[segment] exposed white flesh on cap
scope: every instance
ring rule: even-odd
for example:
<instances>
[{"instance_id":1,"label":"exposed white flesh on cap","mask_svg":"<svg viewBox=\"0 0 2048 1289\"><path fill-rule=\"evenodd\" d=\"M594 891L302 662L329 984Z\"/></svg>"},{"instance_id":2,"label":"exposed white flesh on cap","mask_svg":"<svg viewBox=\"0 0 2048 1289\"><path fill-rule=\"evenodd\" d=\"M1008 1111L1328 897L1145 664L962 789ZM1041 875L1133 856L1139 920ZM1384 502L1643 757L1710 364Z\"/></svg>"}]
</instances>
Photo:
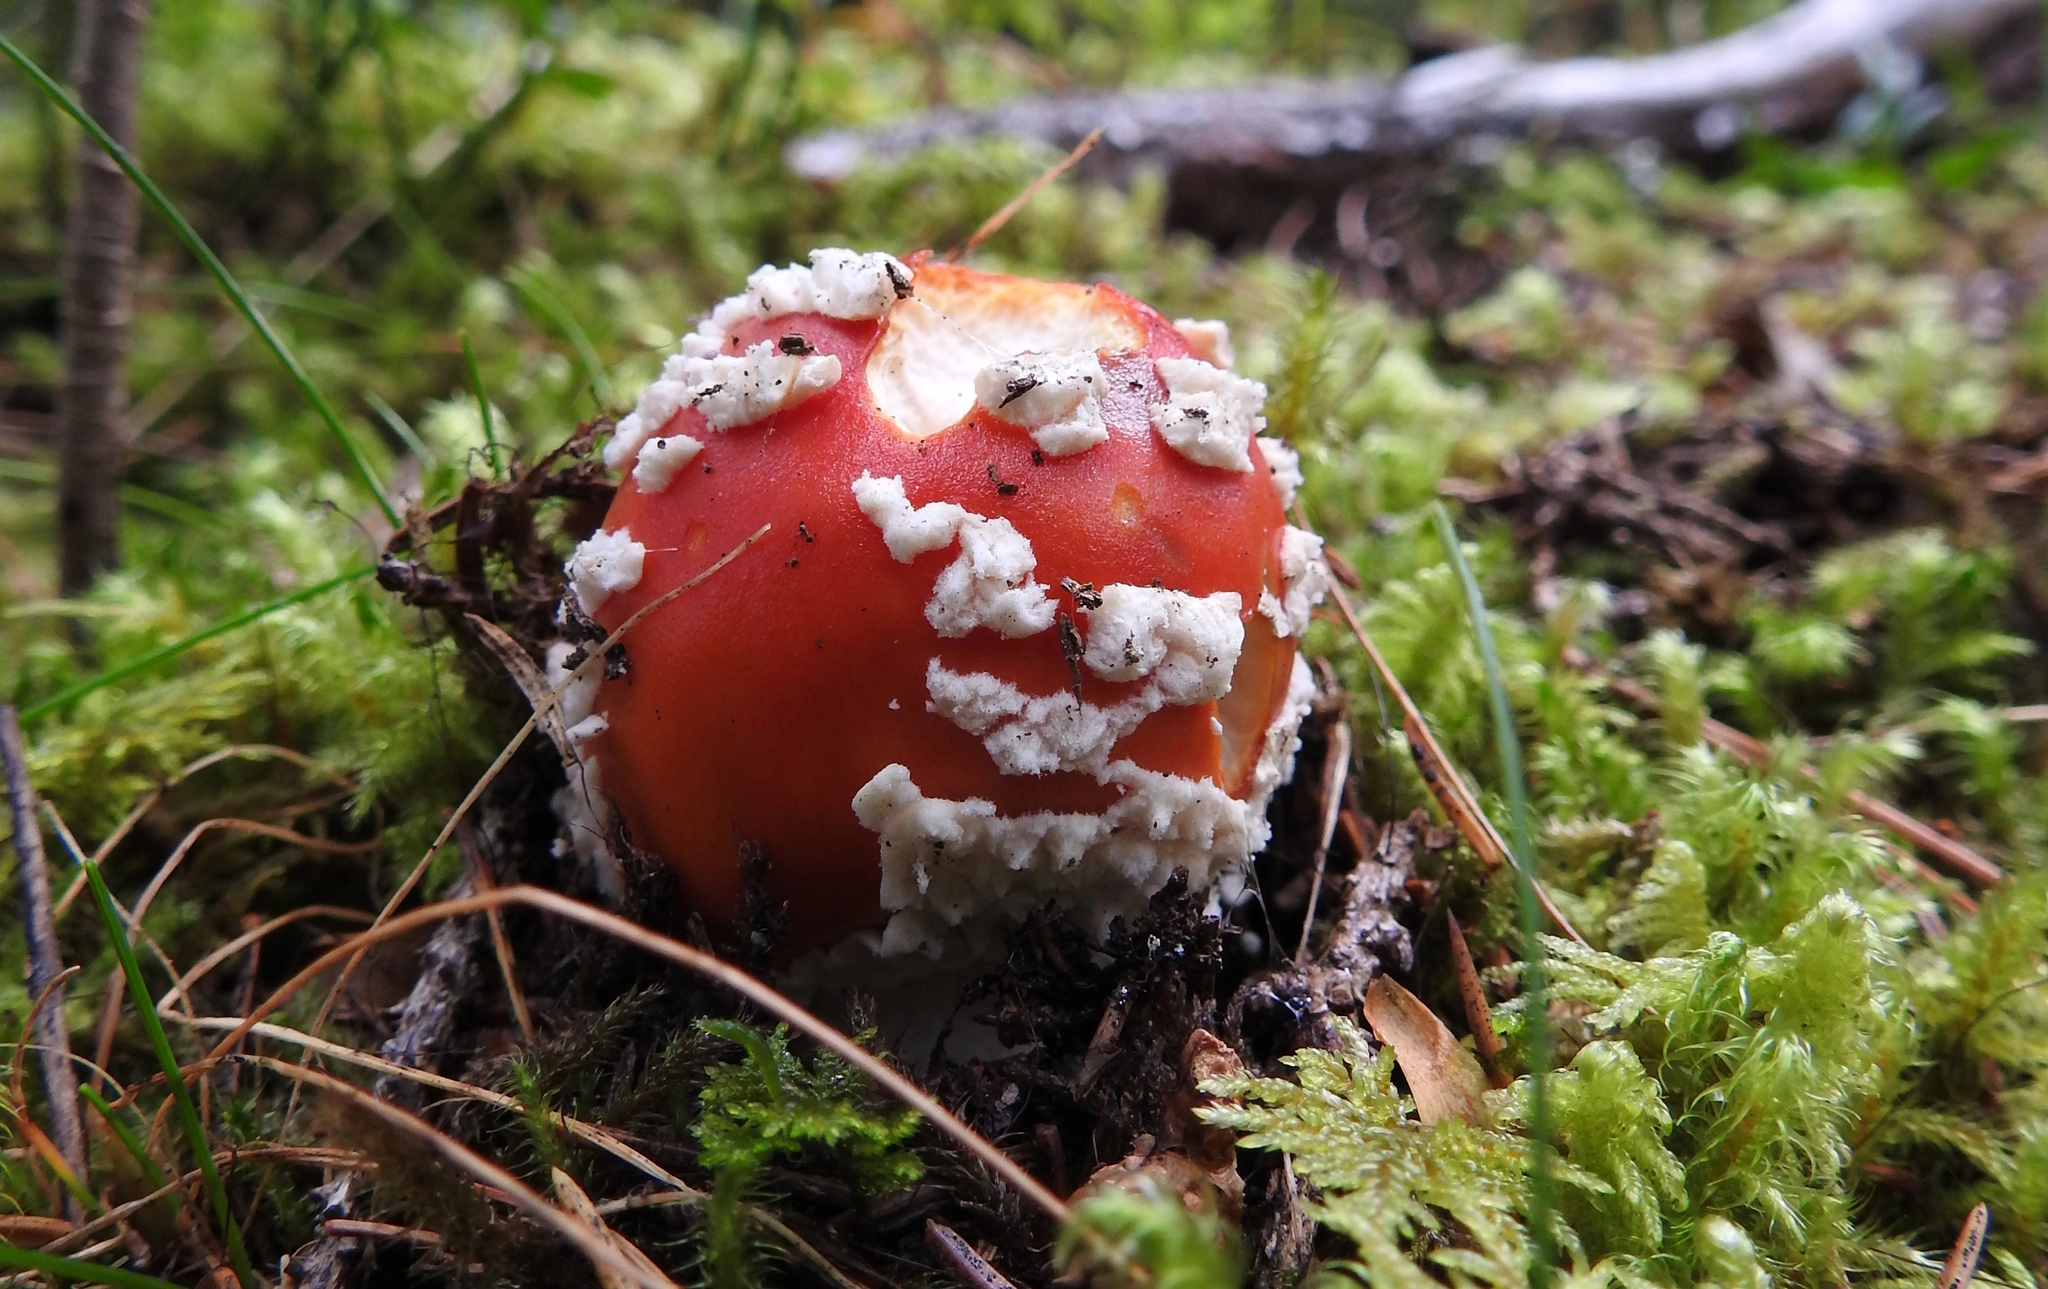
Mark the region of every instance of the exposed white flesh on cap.
<instances>
[{"instance_id":1,"label":"exposed white flesh on cap","mask_svg":"<svg viewBox=\"0 0 2048 1289\"><path fill-rule=\"evenodd\" d=\"M1220 368L1228 369L1234 366L1234 348L1232 344L1228 324L1219 320L1201 320L1190 318L1182 318L1174 320L1174 326L1195 356Z\"/></svg>"},{"instance_id":2,"label":"exposed white flesh on cap","mask_svg":"<svg viewBox=\"0 0 2048 1289\"><path fill-rule=\"evenodd\" d=\"M949 428L970 413L976 405L977 377L990 365L1025 354L1082 356L1139 350L1146 342L1145 333L1121 307L1089 288L1041 283L995 291L952 291L929 279L918 282L916 296L891 311L883 336L868 359L867 379L875 404L905 435L922 439Z\"/></svg>"}]
</instances>

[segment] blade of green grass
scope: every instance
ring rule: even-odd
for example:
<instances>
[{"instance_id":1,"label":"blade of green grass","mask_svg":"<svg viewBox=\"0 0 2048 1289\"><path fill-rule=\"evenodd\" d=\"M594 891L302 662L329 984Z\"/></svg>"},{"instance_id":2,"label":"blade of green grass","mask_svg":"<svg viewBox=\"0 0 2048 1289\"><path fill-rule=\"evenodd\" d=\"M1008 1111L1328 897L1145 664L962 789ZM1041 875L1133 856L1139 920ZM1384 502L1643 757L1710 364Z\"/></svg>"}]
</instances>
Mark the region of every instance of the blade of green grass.
<instances>
[{"instance_id":1,"label":"blade of green grass","mask_svg":"<svg viewBox=\"0 0 2048 1289\"><path fill-rule=\"evenodd\" d=\"M134 508L180 523L196 527L218 527L220 520L202 508L174 497L135 485L123 484L121 490L123 502ZM0 461L0 480L54 486L59 478L55 468L39 462L19 461Z\"/></svg>"},{"instance_id":2,"label":"blade of green grass","mask_svg":"<svg viewBox=\"0 0 2048 1289\"><path fill-rule=\"evenodd\" d=\"M141 1273L0 1243L0 1268L43 1273L52 1278L84 1284L109 1286L113 1289L180 1289L171 1282Z\"/></svg>"},{"instance_id":3,"label":"blade of green grass","mask_svg":"<svg viewBox=\"0 0 2048 1289\"><path fill-rule=\"evenodd\" d=\"M261 618L316 597L375 571L369 566L364 566L312 585L286 596L254 607L193 634L155 649L141 657L65 688L49 698L20 710L20 718L25 723L61 709L94 692L180 655L201 644Z\"/></svg>"},{"instance_id":4,"label":"blade of green grass","mask_svg":"<svg viewBox=\"0 0 2048 1289\"><path fill-rule=\"evenodd\" d=\"M104 1098L90 1083L81 1083L79 1092L99 1114L122 1145L140 1167L153 1190L164 1189L170 1181L143 1147L141 1141ZM165 1197L174 1209L179 1205L178 1195L174 1192Z\"/></svg>"},{"instance_id":5,"label":"blade of green grass","mask_svg":"<svg viewBox=\"0 0 2048 1289\"><path fill-rule=\"evenodd\" d=\"M1509 844L1514 853L1520 933L1523 943L1523 994L1525 998L1526 1047L1531 1083L1530 1112L1530 1222L1532 1249L1529 1283L1532 1289L1546 1289L1555 1255L1550 1224L1549 1111L1546 1078L1550 1063L1550 1046L1545 1005L1544 959L1530 843L1525 780L1519 740L1483 595L1459 543L1453 520L1441 501L1433 504L1433 516L1441 543L1462 584L1467 606L1484 664L1499 761L1509 808Z\"/></svg>"},{"instance_id":6,"label":"blade of green grass","mask_svg":"<svg viewBox=\"0 0 2048 1289\"><path fill-rule=\"evenodd\" d=\"M4 35L0 35L0 51L21 68L49 101L73 119L120 168L167 221L191 253L198 258L286 370L343 451L387 520L396 528L403 521L337 413L313 383L284 341L257 309L250 296L135 159L24 52Z\"/></svg>"},{"instance_id":7,"label":"blade of green grass","mask_svg":"<svg viewBox=\"0 0 2048 1289\"><path fill-rule=\"evenodd\" d=\"M502 468L499 444L495 433L493 416L473 350L465 329L460 335L461 346L471 387L478 405L484 435L494 477Z\"/></svg>"},{"instance_id":8,"label":"blade of green grass","mask_svg":"<svg viewBox=\"0 0 2048 1289\"><path fill-rule=\"evenodd\" d=\"M366 401L391 432L425 465L431 466L435 460L435 455L399 412L373 391L365 391L363 395Z\"/></svg>"},{"instance_id":9,"label":"blade of green grass","mask_svg":"<svg viewBox=\"0 0 2048 1289\"><path fill-rule=\"evenodd\" d=\"M79 857L126 982L128 992L144 1027L220 1225L230 1263L242 1285L252 1289L263 1284L254 1274L220 1174L214 1161L206 1129L198 1115L178 1061L155 1010L153 995L149 990L98 866L87 856Z\"/></svg>"},{"instance_id":10,"label":"blade of green grass","mask_svg":"<svg viewBox=\"0 0 2048 1289\"><path fill-rule=\"evenodd\" d=\"M577 352L601 411L609 412L617 405L616 392L587 332L554 294L537 272L527 270L511 275L510 280L567 340Z\"/></svg>"}]
</instances>

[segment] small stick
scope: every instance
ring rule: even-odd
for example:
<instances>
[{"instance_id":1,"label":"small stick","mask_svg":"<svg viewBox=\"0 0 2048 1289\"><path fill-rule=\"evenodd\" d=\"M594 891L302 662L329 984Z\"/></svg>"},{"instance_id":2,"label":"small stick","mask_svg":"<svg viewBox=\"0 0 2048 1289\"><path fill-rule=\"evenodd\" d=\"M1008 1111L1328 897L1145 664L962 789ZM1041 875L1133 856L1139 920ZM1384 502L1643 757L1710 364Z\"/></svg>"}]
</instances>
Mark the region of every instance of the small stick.
<instances>
[{"instance_id":1,"label":"small stick","mask_svg":"<svg viewBox=\"0 0 2048 1289\"><path fill-rule=\"evenodd\" d=\"M983 1259L967 1241L951 1228L933 1219L927 1219L926 1230L927 1242L934 1251L943 1258L963 1282L974 1289L1015 1289L1014 1284Z\"/></svg>"},{"instance_id":2,"label":"small stick","mask_svg":"<svg viewBox=\"0 0 2048 1289\"><path fill-rule=\"evenodd\" d=\"M1319 895L1324 879L1328 857L1343 806L1343 795L1349 772L1352 748L1352 738L1347 715L1341 714L1332 724L1325 758L1321 823L1313 864L1314 873L1308 896L1302 929L1295 958L1298 963L1306 961Z\"/></svg>"},{"instance_id":3,"label":"small stick","mask_svg":"<svg viewBox=\"0 0 2048 1289\"><path fill-rule=\"evenodd\" d=\"M1938 1283L1939 1289L1968 1289L1977 1270L1984 1248L1990 1222L1990 1213L1986 1203L1978 1202L1970 1211L1945 1263Z\"/></svg>"},{"instance_id":4,"label":"small stick","mask_svg":"<svg viewBox=\"0 0 2048 1289\"><path fill-rule=\"evenodd\" d=\"M1059 178L1084 157L1102 137L1106 127L1097 126L1067 156L1038 176L1017 195L981 224L963 244L943 257L945 262L953 263L970 253L1001 228L1020 210L1041 191Z\"/></svg>"},{"instance_id":5,"label":"small stick","mask_svg":"<svg viewBox=\"0 0 2048 1289\"><path fill-rule=\"evenodd\" d=\"M37 798L28 773L23 736L14 706L0 704L0 760L4 765L23 900L27 948L27 985L31 995L47 995L48 1005L36 1015L37 1043L54 1144L75 1175L85 1176L84 1132L70 1070L71 1052L61 981L62 957L56 934L49 870L36 810ZM67 1199L66 1213L74 1222L84 1215Z\"/></svg>"},{"instance_id":6,"label":"small stick","mask_svg":"<svg viewBox=\"0 0 2048 1289\"><path fill-rule=\"evenodd\" d=\"M1452 962L1461 1001L1478 1056L1492 1087L1498 1090L1509 1086L1510 1081L1499 1063L1502 1045L1491 1023L1490 1012L1481 982L1460 924L1454 914L1446 911Z\"/></svg>"}]
</instances>

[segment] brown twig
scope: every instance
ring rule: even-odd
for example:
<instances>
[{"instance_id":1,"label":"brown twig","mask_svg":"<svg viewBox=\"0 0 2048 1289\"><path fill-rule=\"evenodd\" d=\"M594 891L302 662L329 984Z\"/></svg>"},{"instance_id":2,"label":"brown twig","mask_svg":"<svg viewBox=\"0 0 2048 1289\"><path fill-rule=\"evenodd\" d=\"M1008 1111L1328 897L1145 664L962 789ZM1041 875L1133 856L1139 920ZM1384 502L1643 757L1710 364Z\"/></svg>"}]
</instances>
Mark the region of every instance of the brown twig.
<instances>
[{"instance_id":1,"label":"brown twig","mask_svg":"<svg viewBox=\"0 0 2048 1289\"><path fill-rule=\"evenodd\" d=\"M1103 136L1106 127L1098 125L1075 145L1064 158L1039 175L1020 192L979 226L960 247L948 252L943 258L947 263L956 262L973 251L989 237L999 230L1039 193L1079 162Z\"/></svg>"},{"instance_id":2,"label":"brown twig","mask_svg":"<svg viewBox=\"0 0 2048 1289\"><path fill-rule=\"evenodd\" d=\"M443 1242L439 1234L428 1230L375 1221L337 1218L325 1220L322 1231L330 1238L365 1238L398 1240L425 1248L438 1250Z\"/></svg>"},{"instance_id":3,"label":"brown twig","mask_svg":"<svg viewBox=\"0 0 2048 1289\"><path fill-rule=\"evenodd\" d=\"M190 1007L190 991L196 983L245 948L262 940L282 927L313 917L324 917L367 924L373 919L370 913L342 906L314 905L291 910L245 930L242 934L216 948L192 967L158 998L155 1005L160 1015L167 1014L172 1002L181 1001Z\"/></svg>"},{"instance_id":4,"label":"brown twig","mask_svg":"<svg viewBox=\"0 0 2048 1289\"><path fill-rule=\"evenodd\" d=\"M138 921L145 917L154 899L199 841L209 832L225 829L271 838L307 850L331 854L360 854L376 850L381 843L375 840L355 843L339 842L308 836L283 827L255 820L232 817L216 817L205 820L191 828L156 871L132 907L132 916Z\"/></svg>"},{"instance_id":5,"label":"brown twig","mask_svg":"<svg viewBox=\"0 0 2048 1289\"><path fill-rule=\"evenodd\" d=\"M981 1160L999 1179L1056 1220L1066 1219L1067 1206L999 1149L979 1135L901 1073L764 982L710 954L661 935L617 915L547 890L520 885L426 906L373 927L315 959L263 1001L209 1052L209 1059L218 1059L262 1020L338 962L364 953L373 945L447 918L478 913L490 908L520 905L551 913L617 939L711 979L738 994L853 1065L894 1096L926 1117L934 1127Z\"/></svg>"},{"instance_id":6,"label":"brown twig","mask_svg":"<svg viewBox=\"0 0 2048 1289\"><path fill-rule=\"evenodd\" d=\"M304 769L323 774L346 787L353 788L353 781L320 765L312 758L293 749L271 744L237 744L215 750L189 763L142 795L111 833L98 844L91 857L95 864L103 864L111 853L162 798L165 792L203 770L233 759L271 757L292 761ZM88 884L82 867L55 905L55 916L60 921Z\"/></svg>"},{"instance_id":7,"label":"brown twig","mask_svg":"<svg viewBox=\"0 0 2048 1289\"><path fill-rule=\"evenodd\" d=\"M0 760L4 768L23 903L23 918L27 950L27 981L30 992L51 1003L34 1016L37 1042L52 1131L57 1148L76 1176L85 1175L84 1135L70 1063L70 1039L64 1019L62 954L56 934L49 869L36 810L37 798L28 773L23 739L16 711L11 705L0 705ZM75 1219L80 1215L67 1198L67 1213Z\"/></svg>"},{"instance_id":8,"label":"brown twig","mask_svg":"<svg viewBox=\"0 0 2048 1289\"><path fill-rule=\"evenodd\" d=\"M366 1052L282 1026L260 1023L250 1031L254 1036L279 1041L387 1076L407 1080L428 1088L471 1099L516 1114L524 1114L525 1106L509 1095L424 1070L403 1066ZM709 1197L655 1162L609 1130L559 1112L550 1121L567 1133L670 1189L669 1194L647 1200L699 1208ZM779 1239L841 1289L863 1289L781 1221L758 1207L748 1206L748 1218ZM199 1030L223 1030L242 1025L242 1018L200 1018L190 1023ZM599 1206L599 1212L613 1211L607 1206Z\"/></svg>"},{"instance_id":9,"label":"brown twig","mask_svg":"<svg viewBox=\"0 0 2048 1289\"><path fill-rule=\"evenodd\" d=\"M1447 911L1447 927L1453 968L1462 1005L1478 1057L1492 1086L1497 1089L1505 1088L1511 1082L1500 1065L1502 1045L1492 1025L1487 999L1461 926L1455 916Z\"/></svg>"}]
</instances>

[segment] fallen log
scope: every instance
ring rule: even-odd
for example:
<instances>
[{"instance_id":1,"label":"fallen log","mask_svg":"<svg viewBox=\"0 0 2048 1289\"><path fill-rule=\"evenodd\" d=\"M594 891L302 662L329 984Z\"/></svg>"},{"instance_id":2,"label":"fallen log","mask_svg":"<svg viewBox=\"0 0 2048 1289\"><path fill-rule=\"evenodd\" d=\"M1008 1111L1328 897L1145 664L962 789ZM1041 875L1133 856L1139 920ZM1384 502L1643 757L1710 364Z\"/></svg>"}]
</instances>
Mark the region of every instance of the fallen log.
<instances>
[{"instance_id":1,"label":"fallen log","mask_svg":"<svg viewBox=\"0 0 2048 1289\"><path fill-rule=\"evenodd\" d=\"M935 145L993 136L1037 141L1065 151L1099 126L1105 132L1086 167L1116 178L1143 164L1164 167L1173 188L1168 220L1228 246L1249 234L1267 238L1279 212L1304 200L1324 211L1358 181L1432 160L1458 141L1528 135L1596 145L1646 140L1685 155L1723 153L1752 133L1802 134L1825 129L1872 79L1894 95L1914 89L1924 59L1954 50L1972 54L1994 93L2015 94L2035 78L2041 7L2035 0L1801 0L1779 14L1721 38L1655 56L1534 61L1513 46L1487 46L1426 61L1397 77L1263 82L1210 90L1135 90L1093 95L1022 98L979 113L942 108L874 129L826 132L792 142L786 160L799 175L830 183L864 164L899 159Z\"/></svg>"}]
</instances>

